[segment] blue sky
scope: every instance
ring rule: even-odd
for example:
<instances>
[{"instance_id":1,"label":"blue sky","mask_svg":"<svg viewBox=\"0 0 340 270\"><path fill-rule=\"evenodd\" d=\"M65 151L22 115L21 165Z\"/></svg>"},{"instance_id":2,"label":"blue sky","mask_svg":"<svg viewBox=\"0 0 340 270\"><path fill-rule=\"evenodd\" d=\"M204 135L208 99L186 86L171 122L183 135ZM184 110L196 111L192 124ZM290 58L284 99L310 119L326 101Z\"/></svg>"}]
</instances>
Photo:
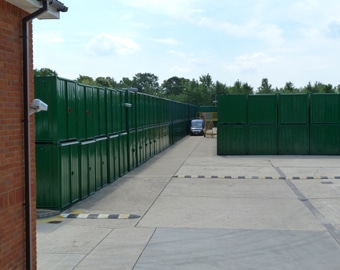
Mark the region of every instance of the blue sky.
<instances>
[{"instance_id":1,"label":"blue sky","mask_svg":"<svg viewBox=\"0 0 340 270\"><path fill-rule=\"evenodd\" d=\"M238 80L249 83L256 90L260 85L263 78L267 78L274 87L283 87L285 83L290 81L298 88L317 81L336 86L340 84L340 0L334 0L190 0L98 0L94 1L72 0L61 0L70 10L61 14L60 20L34 20L34 68L48 67L56 71L60 77L75 79L81 75L93 77L106 76L112 77L118 82L124 77L132 78L136 73L150 72L158 76L160 84L165 80L175 76L198 80L201 75L211 74L213 80L232 85Z\"/></svg>"}]
</instances>

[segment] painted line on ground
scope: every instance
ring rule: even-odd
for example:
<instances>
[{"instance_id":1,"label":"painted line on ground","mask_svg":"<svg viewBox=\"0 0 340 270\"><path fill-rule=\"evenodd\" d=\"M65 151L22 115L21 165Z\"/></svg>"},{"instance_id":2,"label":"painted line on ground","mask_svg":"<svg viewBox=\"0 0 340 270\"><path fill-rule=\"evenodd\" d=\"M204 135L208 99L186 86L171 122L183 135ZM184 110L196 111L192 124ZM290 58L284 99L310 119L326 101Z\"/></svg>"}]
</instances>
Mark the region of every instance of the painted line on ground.
<instances>
[{"instance_id":1,"label":"painted line on ground","mask_svg":"<svg viewBox=\"0 0 340 270\"><path fill-rule=\"evenodd\" d=\"M64 213L60 214L60 216L66 219L109 219L136 219L141 217L139 215L131 214L86 214L82 213L78 214L74 213Z\"/></svg>"},{"instance_id":2,"label":"painted line on ground","mask_svg":"<svg viewBox=\"0 0 340 270\"><path fill-rule=\"evenodd\" d=\"M211 176L203 175L175 175L172 177L176 178L195 179L195 178L200 179L252 179L273 180L315 180L334 179L340 179L340 176L231 176L209 175Z\"/></svg>"}]
</instances>

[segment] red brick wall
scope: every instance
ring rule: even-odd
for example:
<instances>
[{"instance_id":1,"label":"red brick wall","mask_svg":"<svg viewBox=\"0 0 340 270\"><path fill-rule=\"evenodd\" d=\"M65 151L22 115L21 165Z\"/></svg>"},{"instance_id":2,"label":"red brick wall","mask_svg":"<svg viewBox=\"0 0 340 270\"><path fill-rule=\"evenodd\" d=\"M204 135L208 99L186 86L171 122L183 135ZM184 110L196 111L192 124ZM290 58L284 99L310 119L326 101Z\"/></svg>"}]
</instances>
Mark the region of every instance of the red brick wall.
<instances>
[{"instance_id":1,"label":"red brick wall","mask_svg":"<svg viewBox=\"0 0 340 270\"><path fill-rule=\"evenodd\" d=\"M26 269L25 220L24 195L25 182L24 169L24 135L23 112L23 76L22 72L23 68L22 59L22 19L29 14L3 0L0 0L0 269ZM36 269L36 248L35 189L35 162L34 139L34 116L31 116L31 150L32 210L33 268ZM32 72L32 83L30 87L30 100L33 100L33 70ZM31 70L34 69L31 62Z\"/></svg>"}]
</instances>

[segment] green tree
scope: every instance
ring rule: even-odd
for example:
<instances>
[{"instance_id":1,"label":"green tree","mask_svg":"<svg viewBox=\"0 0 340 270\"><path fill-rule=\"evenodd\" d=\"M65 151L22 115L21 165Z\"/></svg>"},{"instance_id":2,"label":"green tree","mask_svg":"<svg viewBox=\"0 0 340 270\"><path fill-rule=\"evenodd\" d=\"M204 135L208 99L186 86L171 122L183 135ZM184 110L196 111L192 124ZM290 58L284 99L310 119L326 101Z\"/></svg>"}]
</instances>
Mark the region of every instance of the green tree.
<instances>
[{"instance_id":1,"label":"green tree","mask_svg":"<svg viewBox=\"0 0 340 270\"><path fill-rule=\"evenodd\" d=\"M163 92L165 96L172 96L172 95L176 96L181 94L184 92L186 85L187 84L189 80L182 78L181 78L174 76L164 81L161 86L162 92Z\"/></svg>"},{"instance_id":2,"label":"green tree","mask_svg":"<svg viewBox=\"0 0 340 270\"><path fill-rule=\"evenodd\" d=\"M133 87L135 87L137 88L139 92L156 95L159 93L159 88L158 77L155 75L151 73L137 73L133 78Z\"/></svg>"},{"instance_id":3,"label":"green tree","mask_svg":"<svg viewBox=\"0 0 340 270\"><path fill-rule=\"evenodd\" d=\"M75 80L79 83L85 84L88 85L97 85L93 78L88 76L83 75L79 75L79 77Z\"/></svg>"},{"instance_id":4,"label":"green tree","mask_svg":"<svg viewBox=\"0 0 340 270\"><path fill-rule=\"evenodd\" d=\"M95 81L96 85L104 87L113 88L115 88L117 85L116 81L113 78L109 77L97 77Z\"/></svg>"},{"instance_id":5,"label":"green tree","mask_svg":"<svg viewBox=\"0 0 340 270\"><path fill-rule=\"evenodd\" d=\"M280 92L287 93L298 93L299 91L299 89L295 88L294 84L291 82L286 82L285 86L284 87Z\"/></svg>"},{"instance_id":6,"label":"green tree","mask_svg":"<svg viewBox=\"0 0 340 270\"><path fill-rule=\"evenodd\" d=\"M253 94L253 88L247 83L242 83L241 81L237 80L232 87L229 87L229 93L232 94Z\"/></svg>"},{"instance_id":7,"label":"green tree","mask_svg":"<svg viewBox=\"0 0 340 270\"><path fill-rule=\"evenodd\" d=\"M271 83L270 85L267 78L263 78L261 84L261 85L258 89L257 95L258 94L267 94L274 93L274 89L273 91L272 87Z\"/></svg>"},{"instance_id":8,"label":"green tree","mask_svg":"<svg viewBox=\"0 0 340 270\"><path fill-rule=\"evenodd\" d=\"M123 77L120 81L117 86L119 88L129 88L133 86L133 81L131 80L127 77Z\"/></svg>"},{"instance_id":9,"label":"green tree","mask_svg":"<svg viewBox=\"0 0 340 270\"><path fill-rule=\"evenodd\" d=\"M34 69L34 76L58 76L57 72L51 69L47 68L42 68L40 69Z\"/></svg>"}]
</instances>

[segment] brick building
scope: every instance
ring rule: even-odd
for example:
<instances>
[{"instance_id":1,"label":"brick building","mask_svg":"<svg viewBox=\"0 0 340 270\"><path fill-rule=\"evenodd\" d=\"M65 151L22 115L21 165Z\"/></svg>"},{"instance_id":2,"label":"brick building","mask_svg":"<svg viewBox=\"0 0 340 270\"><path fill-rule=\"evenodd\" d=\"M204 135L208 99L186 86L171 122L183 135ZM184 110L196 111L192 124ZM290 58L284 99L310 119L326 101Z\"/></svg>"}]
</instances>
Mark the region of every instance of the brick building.
<instances>
[{"instance_id":1,"label":"brick building","mask_svg":"<svg viewBox=\"0 0 340 270\"><path fill-rule=\"evenodd\" d=\"M54 0L0 0L0 269L36 269L36 212L35 195L36 191L35 178L34 115L29 115L30 105L34 97L32 31L32 20L36 17L43 19L59 18L59 12L68 10L61 2Z\"/></svg>"}]
</instances>

